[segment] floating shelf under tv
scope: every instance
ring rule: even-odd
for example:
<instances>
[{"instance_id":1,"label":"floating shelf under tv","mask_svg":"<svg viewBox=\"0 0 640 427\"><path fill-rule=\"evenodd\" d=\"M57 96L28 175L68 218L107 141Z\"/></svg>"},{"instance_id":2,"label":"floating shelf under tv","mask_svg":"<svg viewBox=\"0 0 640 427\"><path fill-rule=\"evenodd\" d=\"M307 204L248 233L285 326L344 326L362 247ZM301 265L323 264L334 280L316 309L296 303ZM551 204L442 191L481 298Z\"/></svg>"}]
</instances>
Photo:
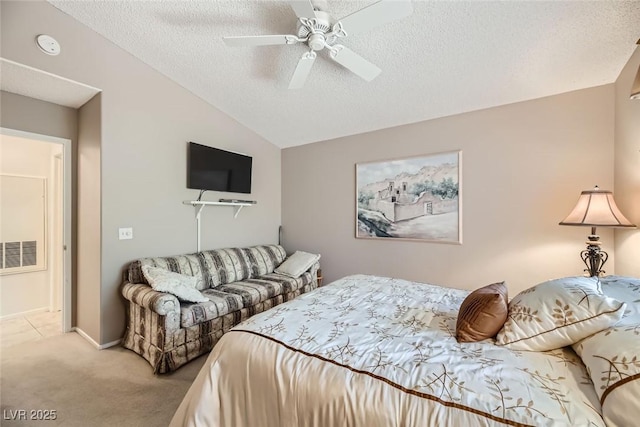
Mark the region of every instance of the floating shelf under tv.
<instances>
[{"instance_id":1,"label":"floating shelf under tv","mask_svg":"<svg viewBox=\"0 0 640 427\"><path fill-rule=\"evenodd\" d=\"M198 210L197 215L199 215L204 206L232 206L237 208L233 217L236 218L241 209L246 206L253 206L253 203L233 202L206 201L184 201L183 204L197 206Z\"/></svg>"},{"instance_id":2,"label":"floating shelf under tv","mask_svg":"<svg viewBox=\"0 0 640 427\"><path fill-rule=\"evenodd\" d=\"M200 252L201 248L201 232L201 215L202 209L206 206L231 206L235 208L234 219L236 218L243 207L248 206L253 206L253 203L233 202L205 201L183 201L183 204L189 205L196 207L197 238L197 252Z\"/></svg>"}]
</instances>

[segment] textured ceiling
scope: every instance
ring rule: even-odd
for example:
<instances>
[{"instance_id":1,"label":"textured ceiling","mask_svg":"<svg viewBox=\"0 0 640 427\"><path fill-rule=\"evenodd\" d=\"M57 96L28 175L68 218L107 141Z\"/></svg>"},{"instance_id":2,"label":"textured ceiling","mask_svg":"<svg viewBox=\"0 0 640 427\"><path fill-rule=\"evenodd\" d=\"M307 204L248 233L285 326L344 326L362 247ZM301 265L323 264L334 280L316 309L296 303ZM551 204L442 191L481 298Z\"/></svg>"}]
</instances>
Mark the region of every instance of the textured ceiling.
<instances>
[{"instance_id":1,"label":"textured ceiling","mask_svg":"<svg viewBox=\"0 0 640 427\"><path fill-rule=\"evenodd\" d=\"M413 15L366 32L348 36L342 43L382 69L382 73L369 84L327 58L326 52L321 52L304 87L299 90L288 90L287 86L299 59L306 49L303 45L237 48L224 45L222 36L232 36L295 33L296 16L286 1L83 1L49 0L55 6L85 24L240 122L277 146L288 147L581 89L614 82L633 52L640 33L640 2L604 1L534 1L466 2L413 1ZM371 1L329 1L327 10L337 19L375 2Z\"/></svg>"}]
</instances>

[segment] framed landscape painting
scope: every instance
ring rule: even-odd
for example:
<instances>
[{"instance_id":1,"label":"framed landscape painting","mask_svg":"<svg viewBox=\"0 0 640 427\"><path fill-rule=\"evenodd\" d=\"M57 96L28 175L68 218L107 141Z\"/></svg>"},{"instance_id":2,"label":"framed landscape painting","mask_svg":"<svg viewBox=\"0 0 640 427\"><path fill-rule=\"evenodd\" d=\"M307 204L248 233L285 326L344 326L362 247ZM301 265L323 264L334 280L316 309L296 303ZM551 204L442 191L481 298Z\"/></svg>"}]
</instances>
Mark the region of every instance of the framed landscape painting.
<instances>
[{"instance_id":1,"label":"framed landscape painting","mask_svg":"<svg viewBox=\"0 0 640 427\"><path fill-rule=\"evenodd\" d=\"M418 240L425 241L462 244L461 193L461 150L399 159L356 164L356 237L372 239Z\"/></svg>"}]
</instances>

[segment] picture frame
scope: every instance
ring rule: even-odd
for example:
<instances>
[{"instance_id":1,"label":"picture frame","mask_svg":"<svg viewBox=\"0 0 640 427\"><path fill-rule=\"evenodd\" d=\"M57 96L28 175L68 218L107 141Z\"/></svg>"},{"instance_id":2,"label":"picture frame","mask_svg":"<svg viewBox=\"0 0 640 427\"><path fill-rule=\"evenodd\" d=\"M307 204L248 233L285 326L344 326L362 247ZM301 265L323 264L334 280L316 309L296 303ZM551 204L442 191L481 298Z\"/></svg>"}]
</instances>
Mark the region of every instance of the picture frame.
<instances>
[{"instance_id":1,"label":"picture frame","mask_svg":"<svg viewBox=\"0 0 640 427\"><path fill-rule=\"evenodd\" d=\"M364 239L405 240L457 244L462 244L462 150L451 151L378 161L371 161L356 164L356 200L355 237Z\"/></svg>"}]
</instances>

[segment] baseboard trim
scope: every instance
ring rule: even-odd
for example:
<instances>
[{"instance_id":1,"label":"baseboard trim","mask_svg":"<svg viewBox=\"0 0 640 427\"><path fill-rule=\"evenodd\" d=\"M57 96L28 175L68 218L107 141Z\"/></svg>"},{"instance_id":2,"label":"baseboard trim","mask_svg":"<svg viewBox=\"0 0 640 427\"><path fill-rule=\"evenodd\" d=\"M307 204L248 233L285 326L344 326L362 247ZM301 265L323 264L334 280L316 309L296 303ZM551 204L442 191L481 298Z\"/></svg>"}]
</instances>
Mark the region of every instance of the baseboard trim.
<instances>
[{"instance_id":1,"label":"baseboard trim","mask_svg":"<svg viewBox=\"0 0 640 427\"><path fill-rule=\"evenodd\" d=\"M15 318L22 317L33 314L36 314L49 311L49 307L42 307L35 309L26 311L7 315L1 316L0 315L0 320L9 320Z\"/></svg>"},{"instance_id":2,"label":"baseboard trim","mask_svg":"<svg viewBox=\"0 0 640 427\"><path fill-rule=\"evenodd\" d=\"M99 344L92 338L88 334L78 327L73 327L72 330L77 333L94 346L96 349L101 350L109 348L118 345L122 342L122 338L108 343L103 344Z\"/></svg>"},{"instance_id":3,"label":"baseboard trim","mask_svg":"<svg viewBox=\"0 0 640 427\"><path fill-rule=\"evenodd\" d=\"M100 345L100 350L106 349L112 347L119 345L122 341L122 337L121 339L118 339L111 342Z\"/></svg>"}]
</instances>

